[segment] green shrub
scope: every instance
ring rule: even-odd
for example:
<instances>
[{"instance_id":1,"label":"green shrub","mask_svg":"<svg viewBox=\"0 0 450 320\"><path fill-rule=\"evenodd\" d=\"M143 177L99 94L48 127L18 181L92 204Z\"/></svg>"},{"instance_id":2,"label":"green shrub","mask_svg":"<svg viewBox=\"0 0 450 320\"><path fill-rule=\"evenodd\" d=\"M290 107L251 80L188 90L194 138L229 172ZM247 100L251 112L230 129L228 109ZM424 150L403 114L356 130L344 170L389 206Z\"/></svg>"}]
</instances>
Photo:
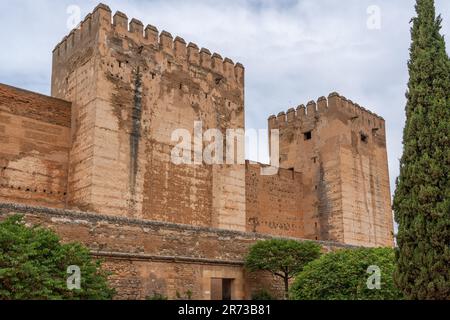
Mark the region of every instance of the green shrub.
<instances>
[{"instance_id":1,"label":"green shrub","mask_svg":"<svg viewBox=\"0 0 450 320\"><path fill-rule=\"evenodd\" d=\"M85 246L77 243L61 244L58 236L52 231L38 227L25 227L21 216L13 216L0 223L0 300L83 300L87 299L102 300L111 299L116 292L108 286L107 279L108 274L100 268L100 262L92 259L90 252ZM68 266L79 266L81 273L80 289L69 290L67 283L69 277Z\"/></svg>"},{"instance_id":2,"label":"green shrub","mask_svg":"<svg viewBox=\"0 0 450 320\"><path fill-rule=\"evenodd\" d=\"M146 300L160 301L167 300L168 300L168 297L163 295L156 292L154 292L153 295L147 297Z\"/></svg>"},{"instance_id":3,"label":"green shrub","mask_svg":"<svg viewBox=\"0 0 450 320\"><path fill-rule=\"evenodd\" d=\"M260 300L261 301L267 301L276 300L271 294L270 292L264 289L262 289L252 294L252 300L256 301Z\"/></svg>"},{"instance_id":4,"label":"green shrub","mask_svg":"<svg viewBox=\"0 0 450 320\"><path fill-rule=\"evenodd\" d=\"M184 292L184 296L178 291L176 291L176 299L179 300L192 300L193 292L190 290L186 290L188 291Z\"/></svg>"},{"instance_id":5,"label":"green shrub","mask_svg":"<svg viewBox=\"0 0 450 320\"><path fill-rule=\"evenodd\" d=\"M307 265L304 269L296 278L291 290L291 299L298 300L393 300L402 299L402 294L395 286L393 280L393 274L395 266L395 257L394 250L389 248L364 248L366 249L343 250L327 254ZM370 266L377 266L381 272L381 289L369 289L368 284L369 278L375 274L367 272Z\"/></svg>"}]
</instances>

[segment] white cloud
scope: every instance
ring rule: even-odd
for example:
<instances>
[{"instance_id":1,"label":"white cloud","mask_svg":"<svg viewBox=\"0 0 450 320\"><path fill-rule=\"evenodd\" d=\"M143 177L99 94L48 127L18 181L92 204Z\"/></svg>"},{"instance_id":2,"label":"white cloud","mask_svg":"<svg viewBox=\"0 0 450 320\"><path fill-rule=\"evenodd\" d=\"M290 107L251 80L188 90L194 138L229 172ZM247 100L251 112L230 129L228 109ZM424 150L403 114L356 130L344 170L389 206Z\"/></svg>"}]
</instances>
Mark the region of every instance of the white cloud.
<instances>
[{"instance_id":1,"label":"white cloud","mask_svg":"<svg viewBox=\"0 0 450 320\"><path fill-rule=\"evenodd\" d=\"M246 66L246 111L247 127L265 128L268 116L335 91L339 92L384 117L387 121L390 170L393 189L395 178L398 174L398 159L401 155L401 143L404 120L405 91L408 77L406 65L410 41L409 22L414 13L414 1L364 0L349 0L345 1L329 0L246 1L178 0L130 1L112 0L107 2L113 10L124 11L130 18L134 17L177 35L242 63ZM0 55L0 81L49 94L51 67L51 50L66 33L67 7L73 4L80 6L84 15L91 11L97 3L91 0L76 1L32 0L0 2L0 37L4 43ZM373 4L381 7L381 30L369 30L366 26L367 8ZM450 2L445 0L436 1L438 11L444 14L443 33L450 34Z\"/></svg>"}]
</instances>

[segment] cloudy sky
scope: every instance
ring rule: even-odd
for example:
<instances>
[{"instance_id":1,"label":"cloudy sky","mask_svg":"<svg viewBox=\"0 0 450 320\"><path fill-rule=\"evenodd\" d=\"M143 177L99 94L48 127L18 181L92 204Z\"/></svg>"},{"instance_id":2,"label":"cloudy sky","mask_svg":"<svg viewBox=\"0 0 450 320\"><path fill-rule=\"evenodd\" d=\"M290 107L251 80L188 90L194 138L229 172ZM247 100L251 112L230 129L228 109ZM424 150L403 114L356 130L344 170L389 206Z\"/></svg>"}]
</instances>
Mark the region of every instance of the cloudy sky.
<instances>
[{"instance_id":1,"label":"cloudy sky","mask_svg":"<svg viewBox=\"0 0 450 320\"><path fill-rule=\"evenodd\" d=\"M414 13L414 0L229 0L225 1L207 0L104 0L114 11L119 10L148 24L152 24L199 45L243 63L246 68L246 127L265 128L268 116L336 91L386 118L388 130L388 143L392 189L398 172L398 159L401 155L406 83L408 79L407 68L410 20ZM83 17L97 5L97 0L18 0L14 1L0 0L0 38L2 42L0 53L0 82L46 94L50 93L51 51L67 32L68 8L72 5L79 6ZM450 0L436 0L437 11L443 14L444 22L442 33L450 35ZM380 13L380 21L375 20L378 9Z\"/></svg>"}]
</instances>

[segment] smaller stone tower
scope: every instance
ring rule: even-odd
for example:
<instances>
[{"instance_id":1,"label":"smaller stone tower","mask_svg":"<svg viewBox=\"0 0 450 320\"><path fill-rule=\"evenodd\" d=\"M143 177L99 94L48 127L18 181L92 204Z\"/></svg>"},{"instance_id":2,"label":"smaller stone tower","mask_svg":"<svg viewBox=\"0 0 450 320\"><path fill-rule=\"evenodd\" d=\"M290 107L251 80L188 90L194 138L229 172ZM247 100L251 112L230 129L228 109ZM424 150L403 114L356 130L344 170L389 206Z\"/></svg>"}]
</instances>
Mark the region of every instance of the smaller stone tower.
<instances>
[{"instance_id":1,"label":"smaller stone tower","mask_svg":"<svg viewBox=\"0 0 450 320\"><path fill-rule=\"evenodd\" d=\"M386 143L385 120L336 93L331 93L328 98L322 97L296 109L292 109L269 118L269 129L280 129L280 167L297 171L302 173L303 189L302 204L305 237L310 239L329 240L364 246L393 246L393 223Z\"/></svg>"}]
</instances>

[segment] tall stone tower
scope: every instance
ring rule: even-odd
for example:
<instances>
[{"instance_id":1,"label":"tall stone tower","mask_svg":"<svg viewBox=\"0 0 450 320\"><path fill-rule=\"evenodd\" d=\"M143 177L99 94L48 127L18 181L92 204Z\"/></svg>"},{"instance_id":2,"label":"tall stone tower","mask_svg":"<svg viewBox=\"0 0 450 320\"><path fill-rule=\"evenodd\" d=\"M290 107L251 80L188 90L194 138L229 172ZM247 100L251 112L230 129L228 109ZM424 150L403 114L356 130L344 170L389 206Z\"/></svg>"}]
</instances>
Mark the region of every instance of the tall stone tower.
<instances>
[{"instance_id":1,"label":"tall stone tower","mask_svg":"<svg viewBox=\"0 0 450 320\"><path fill-rule=\"evenodd\" d=\"M112 18L111 10L105 5L100 5L56 47L53 53L52 96L72 102L72 145L70 154L68 190L68 206L108 214L245 231L245 165L174 165L170 157L172 149L177 142L171 140L174 129L185 129L194 135L194 122L202 121L203 131L214 127L223 131L244 128L244 67L198 47L164 31L160 35L156 28L150 25L145 28L140 21L133 19L129 23L126 15L118 11Z\"/></svg>"},{"instance_id":2,"label":"tall stone tower","mask_svg":"<svg viewBox=\"0 0 450 320\"><path fill-rule=\"evenodd\" d=\"M383 119L334 92L328 98L322 97L316 102L312 101L299 107L269 118L269 129L280 129L280 167L287 169L292 169L302 173L303 185L302 205L305 237L311 239L332 240L350 244L368 246L393 246L393 223L387 155L385 123Z\"/></svg>"}]
</instances>

